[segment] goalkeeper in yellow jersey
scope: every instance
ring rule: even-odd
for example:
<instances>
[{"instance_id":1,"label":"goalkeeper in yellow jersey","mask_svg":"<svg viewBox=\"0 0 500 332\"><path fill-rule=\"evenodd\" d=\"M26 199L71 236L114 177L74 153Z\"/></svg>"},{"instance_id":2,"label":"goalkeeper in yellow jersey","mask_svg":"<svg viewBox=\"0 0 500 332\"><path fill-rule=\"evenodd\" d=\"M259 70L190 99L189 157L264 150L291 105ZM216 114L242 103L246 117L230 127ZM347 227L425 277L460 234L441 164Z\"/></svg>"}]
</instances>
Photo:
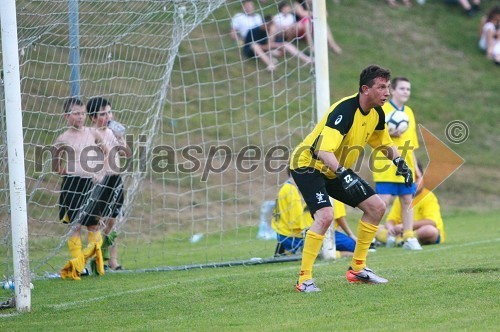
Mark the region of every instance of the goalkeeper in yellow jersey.
<instances>
[{"instance_id":1,"label":"goalkeeper in yellow jersey","mask_svg":"<svg viewBox=\"0 0 500 332\"><path fill-rule=\"evenodd\" d=\"M379 223L385 212L385 204L368 183L350 169L364 150L366 144L379 149L396 165L397 173L403 177L407 186L413 185L413 175L389 135L385 122L385 116L381 106L389 99L390 71L375 65L371 65L361 71L359 82L359 88L356 94L344 98L333 104L327 113L319 122L312 131L294 150L291 157L290 167L293 178L313 216L314 221L305 237L300 273L296 288L300 292L315 292L320 290L313 279L312 270L326 232L333 220L333 209L328 196L362 210L363 214L358 224L357 240L351 264L346 273L347 281L353 283L388 283L386 279L375 274L366 264L367 253L378 228Z\"/></svg>"},{"instance_id":2,"label":"goalkeeper in yellow jersey","mask_svg":"<svg viewBox=\"0 0 500 332\"><path fill-rule=\"evenodd\" d=\"M396 175L396 167L388 160L384 157L380 151L375 151L372 160L373 179L375 183L375 189L377 193L388 206L391 203L394 197L398 197L402 208L403 248L410 250L423 250L413 231L413 213L410 208L411 202L416 189L415 185L409 187L405 185L404 181L401 177ZM391 92L391 100L385 103L382 108L386 116L394 111L403 112L409 117L409 128L401 134L397 132L390 136L407 162L408 166L412 172L416 173L416 177L420 177L419 169L415 169L416 161L415 151L419 146L414 114L411 108L406 104L411 95L411 83L406 77L397 77L392 79L390 88ZM390 241L387 243L389 247L395 241Z\"/></svg>"},{"instance_id":3,"label":"goalkeeper in yellow jersey","mask_svg":"<svg viewBox=\"0 0 500 332\"><path fill-rule=\"evenodd\" d=\"M441 215L439 202L435 194L424 187L423 181L421 178L414 201L417 202L413 209L413 216L414 218L413 229L419 242L424 245L443 243L446 238L443 221ZM402 216L401 203L397 197L386 219L385 224L380 226L376 236L379 241L383 243L387 242L389 236L395 237L397 242L402 241L403 228L402 223Z\"/></svg>"}]
</instances>

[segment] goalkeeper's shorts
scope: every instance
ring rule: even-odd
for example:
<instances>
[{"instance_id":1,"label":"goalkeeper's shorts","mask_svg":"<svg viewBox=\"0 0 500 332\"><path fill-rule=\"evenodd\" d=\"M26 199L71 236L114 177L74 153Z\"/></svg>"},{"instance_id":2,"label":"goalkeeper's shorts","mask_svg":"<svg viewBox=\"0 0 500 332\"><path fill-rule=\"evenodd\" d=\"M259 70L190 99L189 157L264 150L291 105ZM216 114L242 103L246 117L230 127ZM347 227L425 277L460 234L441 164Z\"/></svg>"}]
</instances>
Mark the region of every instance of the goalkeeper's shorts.
<instances>
[{"instance_id":1,"label":"goalkeeper's shorts","mask_svg":"<svg viewBox=\"0 0 500 332\"><path fill-rule=\"evenodd\" d=\"M332 205L328 196L333 198L352 207L356 207L362 202L375 194L375 192L369 184L361 178L359 178L365 189L363 194L350 194L344 190L340 181L337 177L333 179L328 178L317 169L310 167L302 167L302 168L291 170L291 174L309 209L312 217L314 213L320 209L326 207L331 207Z\"/></svg>"}]
</instances>

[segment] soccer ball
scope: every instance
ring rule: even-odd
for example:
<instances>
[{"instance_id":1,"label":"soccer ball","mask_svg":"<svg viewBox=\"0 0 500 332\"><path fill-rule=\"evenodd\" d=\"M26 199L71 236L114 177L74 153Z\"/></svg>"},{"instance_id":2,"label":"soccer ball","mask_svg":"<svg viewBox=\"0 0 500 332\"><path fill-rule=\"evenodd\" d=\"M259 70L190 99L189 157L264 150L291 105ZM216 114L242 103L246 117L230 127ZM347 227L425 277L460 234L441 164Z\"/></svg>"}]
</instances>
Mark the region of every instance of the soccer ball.
<instances>
[{"instance_id":1,"label":"soccer ball","mask_svg":"<svg viewBox=\"0 0 500 332\"><path fill-rule=\"evenodd\" d=\"M394 136L395 135L400 135L404 133L408 128L409 126L409 119L408 115L404 112L402 111L396 110L386 115L386 121L390 135Z\"/></svg>"}]
</instances>

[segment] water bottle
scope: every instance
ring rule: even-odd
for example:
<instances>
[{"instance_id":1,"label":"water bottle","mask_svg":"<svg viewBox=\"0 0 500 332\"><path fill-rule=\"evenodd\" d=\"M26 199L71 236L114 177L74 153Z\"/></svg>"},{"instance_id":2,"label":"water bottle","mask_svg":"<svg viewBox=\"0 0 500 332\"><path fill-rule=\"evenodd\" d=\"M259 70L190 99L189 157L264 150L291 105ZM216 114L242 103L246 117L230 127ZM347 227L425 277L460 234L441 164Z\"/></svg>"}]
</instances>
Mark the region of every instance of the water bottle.
<instances>
[{"instance_id":1,"label":"water bottle","mask_svg":"<svg viewBox=\"0 0 500 332\"><path fill-rule=\"evenodd\" d=\"M275 201L264 201L261 206L260 217L259 229L257 235L257 239L272 240L276 240L276 233L270 225L270 221L272 218L272 213L275 205Z\"/></svg>"},{"instance_id":2,"label":"water bottle","mask_svg":"<svg viewBox=\"0 0 500 332\"><path fill-rule=\"evenodd\" d=\"M15 290L15 285L14 281L10 280L8 280L3 284L3 288L6 290ZM30 283L30 289L33 289L34 287L32 283Z\"/></svg>"},{"instance_id":3,"label":"water bottle","mask_svg":"<svg viewBox=\"0 0 500 332\"><path fill-rule=\"evenodd\" d=\"M14 290L15 288L14 282L9 280L10 281L6 281L3 285L3 288L6 290Z\"/></svg>"},{"instance_id":4,"label":"water bottle","mask_svg":"<svg viewBox=\"0 0 500 332\"><path fill-rule=\"evenodd\" d=\"M190 239L190 243L196 243L200 241L203 237L203 234L201 233L196 233L198 234L193 234L191 238Z\"/></svg>"},{"instance_id":5,"label":"water bottle","mask_svg":"<svg viewBox=\"0 0 500 332\"><path fill-rule=\"evenodd\" d=\"M107 124L108 128L110 128L117 137L123 137L125 134L126 130L125 126L118 122L113 120L109 120Z\"/></svg>"}]
</instances>

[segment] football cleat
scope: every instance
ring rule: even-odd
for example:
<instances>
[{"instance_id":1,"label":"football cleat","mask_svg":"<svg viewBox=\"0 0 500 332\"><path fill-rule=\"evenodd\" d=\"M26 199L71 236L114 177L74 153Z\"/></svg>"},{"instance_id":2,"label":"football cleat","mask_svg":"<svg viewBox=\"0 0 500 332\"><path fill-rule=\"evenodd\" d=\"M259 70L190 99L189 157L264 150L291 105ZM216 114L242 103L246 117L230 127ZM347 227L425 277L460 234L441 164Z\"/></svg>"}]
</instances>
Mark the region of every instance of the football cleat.
<instances>
[{"instance_id":1,"label":"football cleat","mask_svg":"<svg viewBox=\"0 0 500 332\"><path fill-rule=\"evenodd\" d=\"M355 272L350 266L346 274L346 278L349 283L362 283L379 284L383 284L388 283L388 280L384 278L378 276L370 269L366 267L362 270L358 272Z\"/></svg>"},{"instance_id":2,"label":"football cleat","mask_svg":"<svg viewBox=\"0 0 500 332\"><path fill-rule=\"evenodd\" d=\"M314 279L309 279L300 284L297 282L296 286L295 286L297 291L300 292L308 293L313 292L317 292L321 291L315 284L315 283Z\"/></svg>"}]
</instances>

